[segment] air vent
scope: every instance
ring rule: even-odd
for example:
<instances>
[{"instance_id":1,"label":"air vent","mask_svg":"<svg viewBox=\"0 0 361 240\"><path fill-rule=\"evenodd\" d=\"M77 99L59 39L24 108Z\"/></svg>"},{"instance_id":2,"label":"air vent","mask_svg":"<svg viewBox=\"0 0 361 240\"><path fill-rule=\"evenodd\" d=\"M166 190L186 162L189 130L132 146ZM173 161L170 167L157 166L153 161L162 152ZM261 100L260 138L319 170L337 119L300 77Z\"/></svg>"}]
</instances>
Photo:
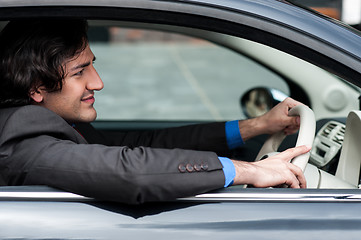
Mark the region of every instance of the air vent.
<instances>
[{"instance_id":1,"label":"air vent","mask_svg":"<svg viewBox=\"0 0 361 240\"><path fill-rule=\"evenodd\" d=\"M337 155L342 147L343 142L346 128L344 124L340 122L332 121L328 122L317 132L311 152L310 161L312 163L318 167L324 167L332 161Z\"/></svg>"},{"instance_id":2,"label":"air vent","mask_svg":"<svg viewBox=\"0 0 361 240\"><path fill-rule=\"evenodd\" d=\"M344 141L345 127L346 126L340 126L337 130L336 134L333 136L332 141L333 141L341 145L342 145L343 141Z\"/></svg>"},{"instance_id":3,"label":"air vent","mask_svg":"<svg viewBox=\"0 0 361 240\"><path fill-rule=\"evenodd\" d=\"M344 139L345 131L346 129L344 124L338 122L332 121L325 125L322 130L319 134L324 137L340 145L342 145Z\"/></svg>"},{"instance_id":4,"label":"air vent","mask_svg":"<svg viewBox=\"0 0 361 240\"><path fill-rule=\"evenodd\" d=\"M328 137L336 126L338 125L336 124L331 122L331 123L328 124L324 129L321 134L323 136L327 138L328 138Z\"/></svg>"}]
</instances>

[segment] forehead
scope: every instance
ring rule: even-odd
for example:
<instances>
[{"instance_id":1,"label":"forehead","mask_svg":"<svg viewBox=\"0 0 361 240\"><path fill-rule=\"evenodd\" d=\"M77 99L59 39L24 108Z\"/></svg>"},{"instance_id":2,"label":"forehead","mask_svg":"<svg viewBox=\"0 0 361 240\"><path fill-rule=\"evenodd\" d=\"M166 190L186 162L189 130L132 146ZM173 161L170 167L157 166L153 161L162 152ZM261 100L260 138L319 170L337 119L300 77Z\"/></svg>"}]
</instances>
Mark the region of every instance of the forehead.
<instances>
[{"instance_id":1,"label":"forehead","mask_svg":"<svg viewBox=\"0 0 361 240\"><path fill-rule=\"evenodd\" d=\"M66 69L71 70L78 67L79 65L79 67L83 64L89 63L94 60L94 55L90 48L89 44L87 44L85 48L82 51L72 58L70 60L66 61L65 65Z\"/></svg>"}]
</instances>

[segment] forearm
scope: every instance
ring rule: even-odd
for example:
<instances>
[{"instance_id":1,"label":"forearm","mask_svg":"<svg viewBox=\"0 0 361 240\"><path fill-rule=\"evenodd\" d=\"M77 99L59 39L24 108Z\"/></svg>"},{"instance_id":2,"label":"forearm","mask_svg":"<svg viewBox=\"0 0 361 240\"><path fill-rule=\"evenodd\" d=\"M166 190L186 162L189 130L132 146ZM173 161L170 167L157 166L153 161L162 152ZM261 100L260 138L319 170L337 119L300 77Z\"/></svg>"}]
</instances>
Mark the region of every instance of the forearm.
<instances>
[{"instance_id":1,"label":"forearm","mask_svg":"<svg viewBox=\"0 0 361 240\"><path fill-rule=\"evenodd\" d=\"M252 118L254 119L250 119L242 120L238 121L239 129L241 135L243 140L245 141L249 139L258 135L264 134L266 133L265 129L266 127L263 121L262 121L258 118Z\"/></svg>"},{"instance_id":2,"label":"forearm","mask_svg":"<svg viewBox=\"0 0 361 240\"><path fill-rule=\"evenodd\" d=\"M175 149L171 150L147 148L108 147L101 145L78 144L67 141L58 141L49 137L35 141L28 140L24 145L32 149L33 154L26 157L20 152L14 152L9 162L16 163L16 166L9 166L7 182L11 185L26 184L46 185L72 192L82 195L109 201L115 201L129 203L139 203L151 201L165 201L197 194L223 187L224 183L224 177L221 164L215 154L211 152L204 152Z\"/></svg>"},{"instance_id":3,"label":"forearm","mask_svg":"<svg viewBox=\"0 0 361 240\"><path fill-rule=\"evenodd\" d=\"M140 146L159 148L165 148L169 149L176 148L188 149L206 151L223 151L227 149L227 145L225 133L225 123L223 122L216 123L198 124L179 127L162 129L151 131L146 131L126 132L115 135L108 139L109 144L115 146L127 146L132 148Z\"/></svg>"}]
</instances>

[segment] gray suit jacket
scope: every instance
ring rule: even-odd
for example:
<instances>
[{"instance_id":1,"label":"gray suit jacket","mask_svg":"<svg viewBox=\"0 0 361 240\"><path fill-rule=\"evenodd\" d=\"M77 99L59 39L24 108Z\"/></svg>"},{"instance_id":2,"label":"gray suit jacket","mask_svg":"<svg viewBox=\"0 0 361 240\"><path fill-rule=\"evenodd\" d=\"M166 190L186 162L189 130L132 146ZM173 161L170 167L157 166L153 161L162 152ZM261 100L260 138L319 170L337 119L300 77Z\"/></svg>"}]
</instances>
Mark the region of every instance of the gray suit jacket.
<instances>
[{"instance_id":1,"label":"gray suit jacket","mask_svg":"<svg viewBox=\"0 0 361 240\"><path fill-rule=\"evenodd\" d=\"M107 138L89 144L80 134L58 115L43 107L29 105L23 107L0 109L0 178L8 185L46 185L87 196L105 200L129 203L141 203L149 201L163 201L192 195L223 187L224 183L224 176L221 164L215 152L203 151L214 147L220 149L225 148L224 123L209 124L147 132L125 133L115 141Z\"/></svg>"}]
</instances>

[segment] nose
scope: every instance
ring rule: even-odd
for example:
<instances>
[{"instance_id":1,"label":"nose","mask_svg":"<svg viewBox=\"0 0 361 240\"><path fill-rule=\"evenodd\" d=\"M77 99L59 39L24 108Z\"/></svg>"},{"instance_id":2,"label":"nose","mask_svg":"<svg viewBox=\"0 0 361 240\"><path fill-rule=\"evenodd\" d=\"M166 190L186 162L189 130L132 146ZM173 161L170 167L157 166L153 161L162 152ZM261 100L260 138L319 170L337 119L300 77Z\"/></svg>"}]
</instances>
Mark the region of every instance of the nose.
<instances>
[{"instance_id":1,"label":"nose","mask_svg":"<svg viewBox=\"0 0 361 240\"><path fill-rule=\"evenodd\" d=\"M95 90L99 91L99 90L103 89L104 85L104 84L99 75L93 65L90 66L90 72L89 77L87 83L87 89L90 90Z\"/></svg>"}]
</instances>

